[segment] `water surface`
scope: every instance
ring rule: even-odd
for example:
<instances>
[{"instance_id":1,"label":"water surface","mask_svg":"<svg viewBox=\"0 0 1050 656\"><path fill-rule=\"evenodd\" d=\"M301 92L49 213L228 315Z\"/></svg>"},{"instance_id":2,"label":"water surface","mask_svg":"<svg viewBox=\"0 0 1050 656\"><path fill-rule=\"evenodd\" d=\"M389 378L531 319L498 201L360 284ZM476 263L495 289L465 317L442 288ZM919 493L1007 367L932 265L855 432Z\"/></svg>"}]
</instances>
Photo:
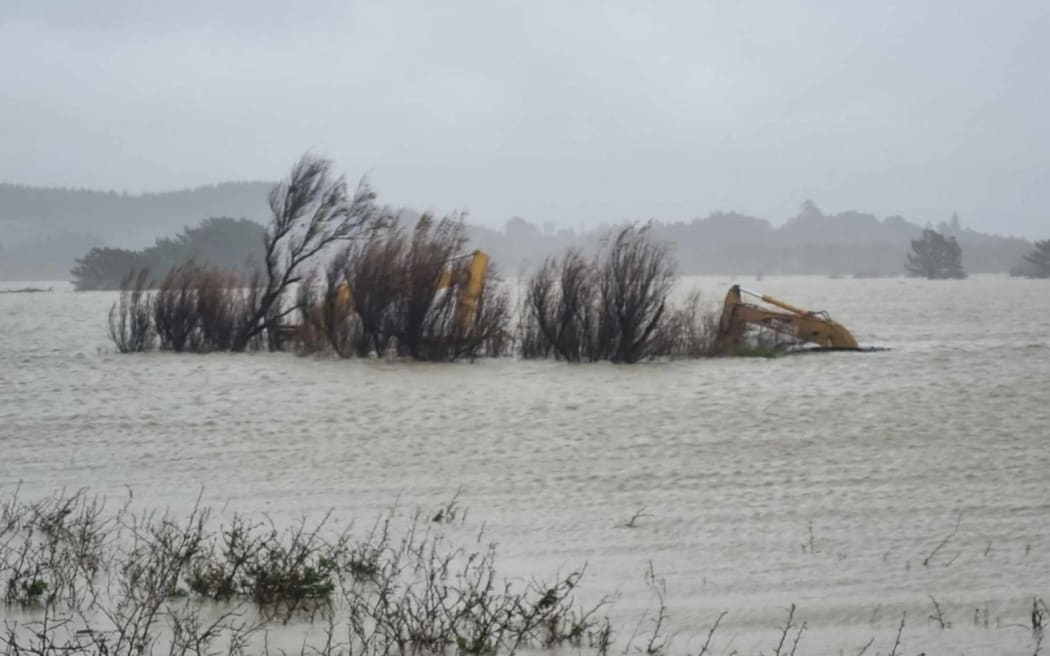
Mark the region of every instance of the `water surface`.
<instances>
[{"instance_id":1,"label":"water surface","mask_svg":"<svg viewBox=\"0 0 1050 656\"><path fill-rule=\"evenodd\" d=\"M854 653L874 635L871 652L888 653L902 612L908 611L905 653L1031 654L1032 635L1022 627L1034 596L1050 597L1050 452L1050 287L1046 282L979 276L963 281L772 278L738 281L812 310L827 309L865 344L890 348L885 352L802 355L775 359L724 359L622 366L500 360L444 365L303 358L287 354L130 355L111 353L104 320L115 293L0 294L0 487L22 482L23 497L41 496L67 486L120 497L131 487L138 503L186 509L202 487L206 503L286 518L334 509L338 518L368 520L394 502L436 509L460 487L470 515L460 537L469 541L483 523L499 548L508 575L548 574L588 563L588 594L620 593L614 614L629 628L653 601L642 578L650 560L666 584L676 648L692 647L721 610L728 610L717 651L773 652L776 628L793 602L808 625L800 653ZM728 278L692 279L714 303L732 281ZM922 561L959 521L959 531L926 567ZM933 619L932 594L953 626L943 631ZM988 628L973 622L978 608L991 616ZM635 529L622 526L644 506Z\"/></svg>"}]
</instances>

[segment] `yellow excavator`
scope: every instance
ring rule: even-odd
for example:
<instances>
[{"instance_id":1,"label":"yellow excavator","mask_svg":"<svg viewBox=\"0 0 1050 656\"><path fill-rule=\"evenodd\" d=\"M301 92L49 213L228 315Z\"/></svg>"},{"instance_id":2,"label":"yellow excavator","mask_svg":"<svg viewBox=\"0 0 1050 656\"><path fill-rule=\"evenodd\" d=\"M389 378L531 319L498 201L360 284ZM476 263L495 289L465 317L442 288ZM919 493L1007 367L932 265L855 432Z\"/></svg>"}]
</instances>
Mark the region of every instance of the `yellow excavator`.
<instances>
[{"instance_id":1,"label":"yellow excavator","mask_svg":"<svg viewBox=\"0 0 1050 656\"><path fill-rule=\"evenodd\" d=\"M446 264L437 285L437 289L447 289L458 282L458 294L453 319L458 329L464 334L468 334L473 325L481 296L483 292L490 258L482 251L476 250L471 253L451 258ZM351 310L353 301L351 287L344 281L338 286L336 301L339 307L345 310ZM291 325L282 325L282 331L287 337L296 336L305 337L303 327L297 324ZM311 310L316 316L316 322L319 326L323 314L320 308L315 308ZM467 258L471 259L466 266L456 266L457 263Z\"/></svg>"},{"instance_id":2,"label":"yellow excavator","mask_svg":"<svg viewBox=\"0 0 1050 656\"><path fill-rule=\"evenodd\" d=\"M726 295L723 311L719 322L716 349L718 353L728 355L735 351L749 325L755 325L767 328L779 334L784 334L801 341L816 344L819 348L829 350L860 350L857 341L845 327L831 319L827 312L813 312L802 309L775 298L734 285ZM775 310L742 300L745 294L780 309Z\"/></svg>"},{"instance_id":3,"label":"yellow excavator","mask_svg":"<svg viewBox=\"0 0 1050 656\"><path fill-rule=\"evenodd\" d=\"M469 254L454 258L450 262L470 257L470 261L465 268L447 267L443 273L438 285L438 289L445 289L451 286L453 282L453 275L465 276L465 281L461 278L454 317L454 321L464 334L468 333L473 325L481 296L483 292L488 268L489 258L482 250L476 250Z\"/></svg>"}]
</instances>

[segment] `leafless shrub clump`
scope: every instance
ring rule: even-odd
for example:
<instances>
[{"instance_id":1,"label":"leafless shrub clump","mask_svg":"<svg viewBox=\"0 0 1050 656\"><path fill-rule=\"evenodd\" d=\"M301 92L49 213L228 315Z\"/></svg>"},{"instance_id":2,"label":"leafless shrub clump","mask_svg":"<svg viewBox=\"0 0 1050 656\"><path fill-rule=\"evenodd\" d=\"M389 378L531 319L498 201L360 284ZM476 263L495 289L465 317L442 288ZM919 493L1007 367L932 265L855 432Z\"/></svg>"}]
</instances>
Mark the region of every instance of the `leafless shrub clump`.
<instances>
[{"instance_id":1,"label":"leafless shrub clump","mask_svg":"<svg viewBox=\"0 0 1050 656\"><path fill-rule=\"evenodd\" d=\"M229 272L213 270L188 262L171 269L159 285L152 302L154 324L161 350L177 352L206 352L230 350L239 327L247 320L247 310L251 294L236 275Z\"/></svg>"},{"instance_id":2,"label":"leafless shrub clump","mask_svg":"<svg viewBox=\"0 0 1050 656\"><path fill-rule=\"evenodd\" d=\"M330 161L308 155L298 161L287 178L270 192L269 201L272 217L265 236L265 275L261 277L261 289L249 299L245 320L235 333L230 348L233 352L249 349L252 340L269 331L275 348L279 348L281 339L279 326L282 319L296 310L295 304L285 303L289 290L303 279L304 271L313 258L338 242L365 238L385 225L389 219L375 205L375 194L364 180L353 193L349 192L344 178L332 178Z\"/></svg>"},{"instance_id":3,"label":"leafless shrub clump","mask_svg":"<svg viewBox=\"0 0 1050 656\"><path fill-rule=\"evenodd\" d=\"M109 314L108 333L120 353L142 352L152 350L154 345L155 333L151 320L152 298L147 289L149 285L149 271L144 269L137 272L131 271L122 281L119 301L111 307Z\"/></svg>"},{"instance_id":4,"label":"leafless shrub clump","mask_svg":"<svg viewBox=\"0 0 1050 656\"><path fill-rule=\"evenodd\" d=\"M366 242L351 244L342 256L342 278L352 292L352 307L360 326L360 331L353 343L355 353L360 357L371 355L382 357L388 353L390 346L393 307L402 283L398 266L403 259L407 243L402 231L395 227L384 234L378 235Z\"/></svg>"},{"instance_id":5,"label":"leafless shrub clump","mask_svg":"<svg viewBox=\"0 0 1050 656\"><path fill-rule=\"evenodd\" d=\"M715 343L718 332L718 315L704 307L699 292L693 291L681 305L672 307L665 321L661 322L655 335L653 352L657 355L670 358L695 358L708 357L715 354Z\"/></svg>"},{"instance_id":6,"label":"leafless shrub clump","mask_svg":"<svg viewBox=\"0 0 1050 656\"><path fill-rule=\"evenodd\" d=\"M221 350L242 351L267 347L275 351L283 348L286 335L282 326L284 318L298 309L288 297L294 286L301 282L311 261L335 243L367 237L385 225L388 218L375 207L375 195L364 181L350 194L343 178L333 178L329 160L306 155L297 162L286 180L271 190L269 201L272 217L265 236L265 269L235 283L230 274L204 269L189 261L168 272L151 302L152 322L162 349L176 352ZM111 335L119 350L138 345L136 341L127 337L136 323L121 319L133 312L111 310Z\"/></svg>"},{"instance_id":7,"label":"leafless shrub clump","mask_svg":"<svg viewBox=\"0 0 1050 656\"><path fill-rule=\"evenodd\" d=\"M132 511L129 501L110 511L104 501L79 492L57 494L35 502L22 501L17 490L0 498L0 607L21 609L0 627L0 655L31 654L140 654L269 653L268 631L289 622L314 627L301 653L377 656L444 653L483 655L560 647L583 649L606 656L617 641L603 612L607 600L588 606L576 602L584 569L546 580L509 581L499 578L494 547L478 538L477 547L461 548L448 542L441 529L464 518L458 493L436 513L418 511L408 518L392 509L362 535L335 528L326 516L313 523L303 519L287 528L237 515L217 528L210 511L198 502L186 515ZM671 652L670 614L665 584L650 564L644 577L656 603L619 642L625 655L663 656ZM807 628L791 605L766 654L798 655ZM1048 614L1046 603L1035 597L1023 626L1030 627L1039 654ZM710 653L725 611L696 636L707 634L697 656ZM900 654L906 617L903 613L889 654ZM937 608L937 621L945 631L953 626ZM867 653L873 637L857 653Z\"/></svg>"},{"instance_id":8,"label":"leafless shrub clump","mask_svg":"<svg viewBox=\"0 0 1050 656\"><path fill-rule=\"evenodd\" d=\"M648 227L627 226L617 232L606 249L589 261L577 251L571 250L559 260L549 259L527 283L519 333L522 358L552 357L572 362L607 360L623 363L632 363L659 356L695 356L707 354L711 319L701 313L698 297L694 297L681 310L670 309L668 297L675 282L674 264L669 248L650 239Z\"/></svg>"},{"instance_id":9,"label":"leafless shrub clump","mask_svg":"<svg viewBox=\"0 0 1050 656\"><path fill-rule=\"evenodd\" d=\"M443 653L449 650L467 654L513 653L524 647L595 646L603 625L595 618L604 603L586 609L572 601L584 572L580 570L547 582L535 580L520 586L497 579L494 547L474 553L448 547L440 535L412 528L399 543L391 539L386 521L381 529L372 533L365 549L355 548L354 553L384 553L368 570L367 584L353 583L341 587L342 601L348 612L349 643L357 645L367 654Z\"/></svg>"},{"instance_id":10,"label":"leafless shrub clump","mask_svg":"<svg viewBox=\"0 0 1050 656\"><path fill-rule=\"evenodd\" d=\"M570 250L560 260L548 259L541 268L527 283L521 323L521 355L526 358L553 356L571 362L602 360L603 352L598 341L599 305L600 301L597 281L599 261L587 261L578 251Z\"/></svg>"},{"instance_id":11,"label":"leafless shrub clump","mask_svg":"<svg viewBox=\"0 0 1050 656\"><path fill-rule=\"evenodd\" d=\"M472 551L453 547L418 511L398 538L391 527L403 523L394 510L379 520L363 538L329 528L326 517L312 524L304 520L287 529L238 516L214 531L209 510L198 503L184 518L150 512L134 513L126 503L114 513L105 513L103 504L82 494L63 494L35 503L22 503L16 495L0 502L0 578L6 587L1 603L35 609L29 621L8 620L0 634L0 654L139 654L162 650L172 653L268 653L265 633L272 622L324 620L324 643L310 649L317 653L398 654L449 652L476 654L563 645L589 646L609 639L610 630L596 618L603 604L585 608L573 601L584 570L543 582L537 579L520 586L497 577L493 545ZM244 621L244 606L252 606L257 621ZM455 497L443 511L458 509Z\"/></svg>"},{"instance_id":12,"label":"leafless shrub clump","mask_svg":"<svg viewBox=\"0 0 1050 656\"><path fill-rule=\"evenodd\" d=\"M150 350L155 333L161 349L176 352L241 351L258 349L283 350L293 346L302 352L333 352L341 357L394 354L419 360L446 361L505 353L510 348L507 327L511 318L508 297L494 272L471 272L470 260L462 257L466 239L461 215L436 219L424 215L410 235L393 227L391 217L376 208L375 195L364 181L351 194L342 178L332 177L330 161L306 155L293 168L287 179L272 190L268 199L272 215L265 239L265 268L244 280L188 262L170 269L153 295L145 293L146 273L127 281L120 302L110 311L110 334L120 352ZM321 276L314 259L329 258ZM332 252L338 243L350 243L339 253ZM298 325L287 319L297 313Z\"/></svg>"},{"instance_id":13,"label":"leafless shrub clump","mask_svg":"<svg viewBox=\"0 0 1050 656\"><path fill-rule=\"evenodd\" d=\"M0 582L3 586L0 600L5 604L33 608L59 604L74 606L82 605L94 595L94 579L104 567L105 541L112 527L111 520L103 517L104 506L100 500L78 493L72 495L58 494L33 503L21 503L17 492L0 503Z\"/></svg>"},{"instance_id":14,"label":"leafless shrub clump","mask_svg":"<svg viewBox=\"0 0 1050 656\"><path fill-rule=\"evenodd\" d=\"M272 525L260 522L253 523L236 515L230 525L220 533L217 544L211 543L190 562L185 580L190 591L204 598L225 601L239 599L252 601L269 616L281 616L286 620L299 613L315 611L329 602L347 552L347 535L338 535L331 543L321 537L328 517L309 527L305 520L282 532Z\"/></svg>"},{"instance_id":15,"label":"leafless shrub clump","mask_svg":"<svg viewBox=\"0 0 1050 656\"><path fill-rule=\"evenodd\" d=\"M510 313L506 293L500 288L495 272L489 272L474 299L470 292L469 258L461 257L466 243L465 227L461 216L451 216L436 220L425 214L416 226L397 263L399 284L392 307L390 326L398 353L417 360L446 361L474 357L505 335Z\"/></svg>"},{"instance_id":16,"label":"leafless shrub clump","mask_svg":"<svg viewBox=\"0 0 1050 656\"><path fill-rule=\"evenodd\" d=\"M648 228L637 229L632 227L621 230L615 239L602 268L600 278L602 319L599 324L599 339L608 345L609 358L614 362L633 363L652 355L653 336L665 314L667 300L675 279L674 264L668 245L653 243L648 237Z\"/></svg>"},{"instance_id":17,"label":"leafless shrub clump","mask_svg":"<svg viewBox=\"0 0 1050 656\"><path fill-rule=\"evenodd\" d=\"M303 281L297 301L302 319L301 348L307 352L329 349L342 357L381 357L391 354L423 361L447 361L503 353L508 349L507 328L510 319L509 300L496 274L488 266L485 276L471 275L471 255L464 255L466 236L461 216L450 216L437 220L425 214L410 234L396 227L349 246L330 262L322 282L315 277Z\"/></svg>"},{"instance_id":18,"label":"leafless shrub clump","mask_svg":"<svg viewBox=\"0 0 1050 656\"><path fill-rule=\"evenodd\" d=\"M338 258L326 269L323 281L319 281L319 277L315 271L307 275L298 288L296 300L299 323L286 332L300 354L315 354L331 352L344 359L354 355L357 342L361 339L361 327L349 301L349 288L340 282L341 270L337 267L340 262Z\"/></svg>"}]
</instances>

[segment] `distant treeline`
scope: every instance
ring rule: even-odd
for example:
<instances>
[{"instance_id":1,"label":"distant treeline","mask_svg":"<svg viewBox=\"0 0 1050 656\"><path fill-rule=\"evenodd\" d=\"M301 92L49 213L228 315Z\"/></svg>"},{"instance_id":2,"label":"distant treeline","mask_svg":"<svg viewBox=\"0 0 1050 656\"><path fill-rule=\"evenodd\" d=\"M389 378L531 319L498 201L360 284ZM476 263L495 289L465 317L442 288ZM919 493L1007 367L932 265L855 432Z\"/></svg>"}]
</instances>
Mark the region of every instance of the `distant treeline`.
<instances>
[{"instance_id":1,"label":"distant treeline","mask_svg":"<svg viewBox=\"0 0 1050 656\"><path fill-rule=\"evenodd\" d=\"M252 219L261 224L267 217L265 197L270 183L226 183L188 190L137 195L86 190L42 188L0 183L0 280L48 280L67 279L75 259L82 257L93 247L109 246L136 249L148 246L160 235L172 235L187 226L196 225L209 217L231 216Z\"/></svg>"},{"instance_id":2,"label":"distant treeline","mask_svg":"<svg viewBox=\"0 0 1050 656\"><path fill-rule=\"evenodd\" d=\"M778 226L765 219L729 212L716 212L702 218L678 222L653 221L653 238L672 243L682 274L799 274L881 276L904 275L904 256L913 240L921 238L925 226L957 240L963 252L963 265L969 273L1007 272L1013 270L1034 245L1023 239L985 234L966 228L957 217L928 226L896 216L882 219L856 210L827 215L807 200L793 218ZM155 194L129 195L111 192L37 188L0 184L0 279L30 279L65 278L76 260L93 247L140 248L149 244L159 235L169 235L209 217L234 215L264 224L269 214L265 200L270 183L227 183L190 190ZM535 269L548 257L571 247L592 251L612 226L603 226L582 231L558 227L550 223L536 224L515 216L501 230L467 223L467 233L471 246L490 252L514 275L524 267ZM409 210L400 210L403 225L412 225L419 214Z\"/></svg>"},{"instance_id":3,"label":"distant treeline","mask_svg":"<svg viewBox=\"0 0 1050 656\"><path fill-rule=\"evenodd\" d=\"M85 255L77 260L71 272L72 280L77 291L111 289L118 289L129 272L147 270L162 278L171 269L192 260L210 268L234 272L247 270L259 265L263 256L264 227L247 219L212 218L203 222L197 227L185 229L174 238L161 238L151 247L137 251L113 248L93 248Z\"/></svg>"},{"instance_id":4,"label":"distant treeline","mask_svg":"<svg viewBox=\"0 0 1050 656\"><path fill-rule=\"evenodd\" d=\"M245 182L241 183L226 183L170 192L135 194L74 189L41 188L0 183L0 221L5 229L4 234L15 231L29 238L44 238L49 233L93 234L104 238L107 243L128 247L141 247L151 243L156 236L173 233L184 227L214 216L231 216L249 218L263 224L267 216L265 197L272 183ZM0 234L0 241L7 241Z\"/></svg>"},{"instance_id":5,"label":"distant treeline","mask_svg":"<svg viewBox=\"0 0 1050 656\"><path fill-rule=\"evenodd\" d=\"M831 215L824 214L813 202L803 203L797 215L778 227L767 220L735 213L716 213L687 222L653 222L652 238L673 244L680 272L687 274L812 274L868 277L901 275L905 274L905 256L912 240L921 238L925 227L896 216L879 220L874 215L850 211ZM521 219L511 219L503 232L475 227L471 228L474 242L504 262L535 266L567 245L588 248L594 246L607 229L579 234L566 230L541 229ZM969 273L1004 273L1010 271L1034 246L1028 240L983 234L963 227L957 216L933 226L939 233L956 238L962 249L962 264Z\"/></svg>"}]
</instances>

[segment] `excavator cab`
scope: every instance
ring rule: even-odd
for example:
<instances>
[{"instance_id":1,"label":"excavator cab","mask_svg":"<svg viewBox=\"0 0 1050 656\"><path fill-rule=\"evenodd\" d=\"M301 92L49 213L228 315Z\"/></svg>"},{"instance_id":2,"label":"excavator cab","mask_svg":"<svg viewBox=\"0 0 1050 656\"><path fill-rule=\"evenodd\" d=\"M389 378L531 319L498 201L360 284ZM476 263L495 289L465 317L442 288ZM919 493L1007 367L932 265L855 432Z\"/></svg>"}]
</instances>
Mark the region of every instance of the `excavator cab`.
<instances>
[{"instance_id":1,"label":"excavator cab","mask_svg":"<svg viewBox=\"0 0 1050 656\"><path fill-rule=\"evenodd\" d=\"M748 326L760 326L804 342L811 343L824 350L859 350L858 343L848 329L831 319L827 312L813 312L802 309L775 298L734 285L726 295L722 314L719 322L716 349L719 354L728 355L734 353L741 342ZM773 309L744 301L745 294L778 309Z\"/></svg>"}]
</instances>

